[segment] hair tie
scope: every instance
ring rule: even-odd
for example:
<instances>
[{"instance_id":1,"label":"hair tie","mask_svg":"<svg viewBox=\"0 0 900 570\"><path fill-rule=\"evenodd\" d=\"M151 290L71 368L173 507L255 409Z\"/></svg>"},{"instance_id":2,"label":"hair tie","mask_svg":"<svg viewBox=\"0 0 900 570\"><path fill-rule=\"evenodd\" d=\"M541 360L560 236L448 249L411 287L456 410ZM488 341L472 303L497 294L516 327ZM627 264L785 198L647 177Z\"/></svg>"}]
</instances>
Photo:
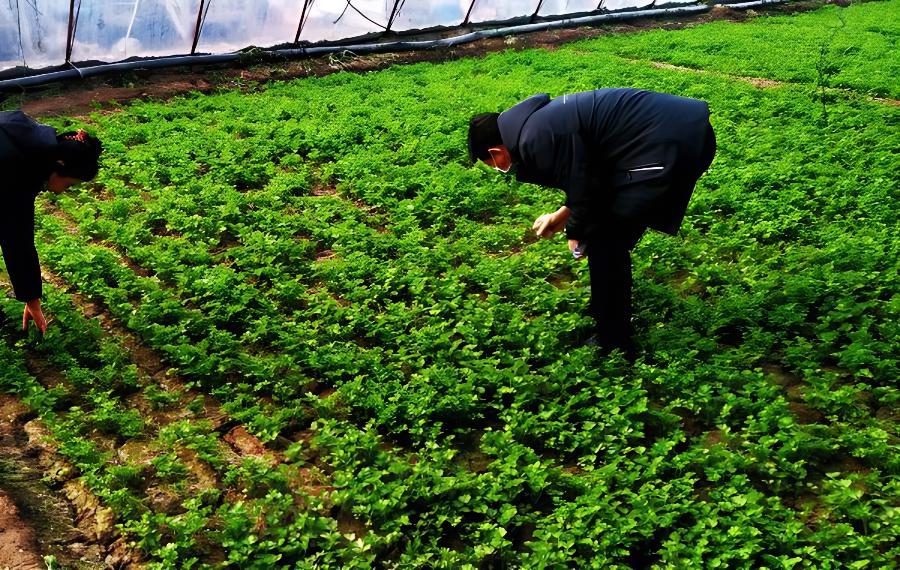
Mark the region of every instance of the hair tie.
<instances>
[{"instance_id":1,"label":"hair tie","mask_svg":"<svg viewBox=\"0 0 900 570\"><path fill-rule=\"evenodd\" d=\"M75 134L64 137L66 141L67 140L73 140L85 144L87 143L88 134L84 129L79 129Z\"/></svg>"}]
</instances>

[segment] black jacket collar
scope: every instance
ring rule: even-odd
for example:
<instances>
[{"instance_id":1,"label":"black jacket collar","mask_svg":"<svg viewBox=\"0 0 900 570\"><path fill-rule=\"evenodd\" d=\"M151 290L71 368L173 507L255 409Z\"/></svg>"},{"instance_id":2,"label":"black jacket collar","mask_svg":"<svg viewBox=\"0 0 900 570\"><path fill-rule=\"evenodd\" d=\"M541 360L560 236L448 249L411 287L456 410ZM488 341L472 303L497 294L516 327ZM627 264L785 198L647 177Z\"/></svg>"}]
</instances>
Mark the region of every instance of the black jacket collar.
<instances>
[{"instance_id":1,"label":"black jacket collar","mask_svg":"<svg viewBox=\"0 0 900 570\"><path fill-rule=\"evenodd\" d=\"M504 144L510 152L513 162L517 163L521 161L519 150L519 140L523 127L532 114L550 102L550 95L541 92L517 104L501 114L498 119L498 126Z\"/></svg>"}]
</instances>

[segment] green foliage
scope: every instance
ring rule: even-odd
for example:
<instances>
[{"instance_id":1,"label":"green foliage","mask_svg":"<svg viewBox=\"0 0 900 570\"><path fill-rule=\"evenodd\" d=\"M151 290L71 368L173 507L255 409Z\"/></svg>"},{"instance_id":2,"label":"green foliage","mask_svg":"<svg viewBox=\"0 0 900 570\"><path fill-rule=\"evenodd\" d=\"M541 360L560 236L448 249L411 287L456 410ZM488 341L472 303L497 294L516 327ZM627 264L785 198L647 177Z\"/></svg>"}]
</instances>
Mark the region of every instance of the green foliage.
<instances>
[{"instance_id":1,"label":"green foliage","mask_svg":"<svg viewBox=\"0 0 900 570\"><path fill-rule=\"evenodd\" d=\"M77 231L39 202L39 247L42 260L82 295L100 304L197 390L216 396L229 416L274 448L286 450L283 462L237 457L204 415L204 400L161 388L140 372L120 343L72 308L63 293L48 287L47 309L58 318L44 339L13 332L22 305L3 300L0 388L21 398L40 415L90 488L114 509L123 530L156 567L563 568L693 567L782 568L891 567L898 555L896 385L898 334L898 110L867 97L900 94L891 53L898 1L851 5L824 59L841 59L829 80L848 91L829 95L829 124L820 121L815 63L837 6L797 15L598 38L551 51L535 50L271 84L252 94L230 92L140 104L89 119L108 148L99 180L79 193L52 198ZM719 143L718 157L696 191L680 238L648 234L634 253L637 338L645 356L634 365L576 346L591 324L584 314L588 274L558 243L532 240L527 224L562 200L559 192L515 183L466 162L465 127L473 112L502 109L536 92L562 93L610 85L631 85L709 100ZM29 357L62 372L57 385L42 385L26 370ZM725 74L787 81L764 89ZM704 69L712 74L659 67L654 60Z\"/></svg>"}]
</instances>

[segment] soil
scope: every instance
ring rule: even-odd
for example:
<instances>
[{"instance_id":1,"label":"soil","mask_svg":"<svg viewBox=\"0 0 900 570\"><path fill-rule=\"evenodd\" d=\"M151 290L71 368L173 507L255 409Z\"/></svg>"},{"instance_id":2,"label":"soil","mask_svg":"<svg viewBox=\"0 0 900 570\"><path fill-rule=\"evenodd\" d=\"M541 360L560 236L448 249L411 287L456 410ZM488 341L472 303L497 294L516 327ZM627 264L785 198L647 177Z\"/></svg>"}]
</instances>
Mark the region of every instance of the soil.
<instances>
[{"instance_id":1,"label":"soil","mask_svg":"<svg viewBox=\"0 0 900 570\"><path fill-rule=\"evenodd\" d=\"M22 570L45 568L43 556L53 556L63 567L84 569L105 568L106 548L92 540L80 526L77 516L64 495L49 485L45 479L46 472L30 445L24 426L30 415L26 406L11 396L0 395L0 568Z\"/></svg>"},{"instance_id":2,"label":"soil","mask_svg":"<svg viewBox=\"0 0 900 570\"><path fill-rule=\"evenodd\" d=\"M326 75L342 71L363 72L378 70L399 64L423 62L437 62L482 56L491 52L535 48L554 49L569 42L612 34L631 33L651 29L681 29L712 21L742 21L753 18L757 13L795 13L815 9L826 3L821 0L806 0L761 8L756 11L740 11L718 6L700 15L636 20L625 24L609 24L543 31L513 36L486 39L453 47L419 51L357 56L350 53L309 58L291 61L261 62L249 65L192 66L162 70L140 70L112 76L70 81L6 95L11 100L4 107L17 105L32 116L43 117L58 115L76 116L98 111L111 111L132 100L164 100L190 92L208 93L220 89L242 89L251 91L259 88L262 82Z\"/></svg>"},{"instance_id":3,"label":"soil","mask_svg":"<svg viewBox=\"0 0 900 570\"><path fill-rule=\"evenodd\" d=\"M0 567L22 570L42 569L42 560L37 554L38 550L33 530L21 521L16 505L9 496L0 491Z\"/></svg>"}]
</instances>

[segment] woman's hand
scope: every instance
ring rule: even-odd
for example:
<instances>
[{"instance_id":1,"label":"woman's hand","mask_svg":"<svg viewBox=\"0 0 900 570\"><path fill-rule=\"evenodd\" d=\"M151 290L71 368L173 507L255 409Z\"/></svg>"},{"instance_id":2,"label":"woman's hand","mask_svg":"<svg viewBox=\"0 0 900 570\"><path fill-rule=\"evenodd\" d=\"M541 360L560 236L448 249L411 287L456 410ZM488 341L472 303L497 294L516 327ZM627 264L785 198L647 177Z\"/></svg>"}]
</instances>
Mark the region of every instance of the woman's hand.
<instances>
[{"instance_id":1,"label":"woman's hand","mask_svg":"<svg viewBox=\"0 0 900 570\"><path fill-rule=\"evenodd\" d=\"M564 206L553 213L545 214L537 218L532 227L538 237L548 238L563 230L569 218L570 212L568 207Z\"/></svg>"},{"instance_id":2,"label":"woman's hand","mask_svg":"<svg viewBox=\"0 0 900 570\"><path fill-rule=\"evenodd\" d=\"M23 314L23 331L27 331L29 321L34 320L35 324L43 335L46 331L48 323L42 311L40 298L27 302Z\"/></svg>"}]
</instances>

